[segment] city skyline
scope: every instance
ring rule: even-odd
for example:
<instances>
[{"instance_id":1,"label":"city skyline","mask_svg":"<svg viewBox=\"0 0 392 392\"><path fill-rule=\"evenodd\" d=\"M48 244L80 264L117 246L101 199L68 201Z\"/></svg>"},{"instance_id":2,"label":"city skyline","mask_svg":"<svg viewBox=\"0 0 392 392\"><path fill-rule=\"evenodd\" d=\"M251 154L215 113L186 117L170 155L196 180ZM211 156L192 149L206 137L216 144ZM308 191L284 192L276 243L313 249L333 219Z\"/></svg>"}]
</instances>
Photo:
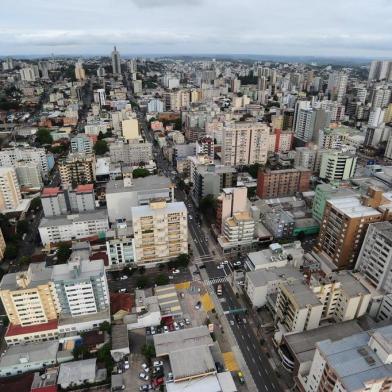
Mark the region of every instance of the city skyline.
<instances>
[{"instance_id":1,"label":"city skyline","mask_svg":"<svg viewBox=\"0 0 392 392\"><path fill-rule=\"evenodd\" d=\"M189 0L185 3L177 0L161 2L157 0L143 0L119 1L114 8L99 0L93 4L87 1L82 4L73 0L63 4L53 4L45 0L34 1L34 8L23 0L17 4L11 4L2 11L0 37L0 52L4 55L88 54L93 55L110 53L114 44L122 54L203 54L207 55L222 54L250 54L314 56L376 57L383 58L390 57L392 46L390 23L385 17L392 9L392 4L384 0L375 0L370 6L369 2L349 0L342 3L333 0L324 5L305 0L299 5L287 0L282 1L279 8L271 4L249 0L241 3L241 7L234 1ZM30 10L24 14L19 13L22 8Z\"/></svg>"}]
</instances>

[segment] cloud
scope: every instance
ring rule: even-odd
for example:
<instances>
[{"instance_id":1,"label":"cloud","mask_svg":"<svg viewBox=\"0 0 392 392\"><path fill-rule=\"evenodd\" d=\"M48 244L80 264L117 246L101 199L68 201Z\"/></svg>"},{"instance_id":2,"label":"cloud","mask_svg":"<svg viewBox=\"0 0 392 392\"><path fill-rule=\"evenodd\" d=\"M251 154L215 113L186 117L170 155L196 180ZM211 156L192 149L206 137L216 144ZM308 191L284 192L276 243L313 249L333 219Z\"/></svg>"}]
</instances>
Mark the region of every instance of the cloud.
<instances>
[{"instance_id":1,"label":"cloud","mask_svg":"<svg viewBox=\"0 0 392 392\"><path fill-rule=\"evenodd\" d=\"M196 6L201 6L203 1L204 0L131 0L132 3L141 8L156 8L173 7Z\"/></svg>"}]
</instances>

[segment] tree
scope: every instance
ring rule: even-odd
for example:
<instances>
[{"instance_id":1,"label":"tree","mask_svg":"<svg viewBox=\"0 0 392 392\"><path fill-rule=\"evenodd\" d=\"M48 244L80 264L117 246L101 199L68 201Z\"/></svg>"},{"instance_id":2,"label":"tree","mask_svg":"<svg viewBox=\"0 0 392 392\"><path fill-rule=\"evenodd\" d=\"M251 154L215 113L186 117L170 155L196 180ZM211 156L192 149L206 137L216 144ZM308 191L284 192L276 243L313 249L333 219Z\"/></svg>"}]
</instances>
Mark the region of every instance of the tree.
<instances>
[{"instance_id":1,"label":"tree","mask_svg":"<svg viewBox=\"0 0 392 392\"><path fill-rule=\"evenodd\" d=\"M100 331L109 333L110 335L111 333L111 324L107 321L103 321L105 322L102 322L99 326Z\"/></svg>"},{"instance_id":2,"label":"tree","mask_svg":"<svg viewBox=\"0 0 392 392\"><path fill-rule=\"evenodd\" d=\"M69 258L71 254L72 253L71 248L68 244L64 243L60 243L57 250L56 254L59 263L65 263Z\"/></svg>"},{"instance_id":3,"label":"tree","mask_svg":"<svg viewBox=\"0 0 392 392\"><path fill-rule=\"evenodd\" d=\"M137 286L137 287L142 289L147 287L149 283L149 278L146 276L142 276L138 278L136 282Z\"/></svg>"},{"instance_id":4,"label":"tree","mask_svg":"<svg viewBox=\"0 0 392 392\"><path fill-rule=\"evenodd\" d=\"M22 256L19 260L19 264L23 266L24 266L30 263L31 259L30 256Z\"/></svg>"},{"instance_id":5,"label":"tree","mask_svg":"<svg viewBox=\"0 0 392 392\"><path fill-rule=\"evenodd\" d=\"M94 151L96 155L104 155L107 151L108 153L109 149L106 141L104 140L99 140L95 143L94 147Z\"/></svg>"},{"instance_id":6,"label":"tree","mask_svg":"<svg viewBox=\"0 0 392 392\"><path fill-rule=\"evenodd\" d=\"M17 234L21 236L29 231L29 226L30 226L28 221L26 220L21 220L17 222L17 230L16 228Z\"/></svg>"},{"instance_id":7,"label":"tree","mask_svg":"<svg viewBox=\"0 0 392 392\"><path fill-rule=\"evenodd\" d=\"M205 214L210 213L216 208L216 200L213 195L209 194L207 195L201 199L199 206L201 212Z\"/></svg>"},{"instance_id":8,"label":"tree","mask_svg":"<svg viewBox=\"0 0 392 392\"><path fill-rule=\"evenodd\" d=\"M252 165L246 167L246 171L254 178L257 178L259 169L263 166L258 163L256 163Z\"/></svg>"},{"instance_id":9,"label":"tree","mask_svg":"<svg viewBox=\"0 0 392 392\"><path fill-rule=\"evenodd\" d=\"M52 144L53 140L53 139L50 133L50 130L46 128L39 128L36 134L36 142L42 145L48 144Z\"/></svg>"},{"instance_id":10,"label":"tree","mask_svg":"<svg viewBox=\"0 0 392 392\"><path fill-rule=\"evenodd\" d=\"M75 346L72 352L73 355L75 360L82 359L87 359L89 356L89 351L87 347L83 345L75 345Z\"/></svg>"},{"instance_id":11,"label":"tree","mask_svg":"<svg viewBox=\"0 0 392 392\"><path fill-rule=\"evenodd\" d=\"M16 244L14 243L8 243L6 246L5 252L4 256L6 260L11 260L16 258L18 253L18 248Z\"/></svg>"},{"instance_id":12,"label":"tree","mask_svg":"<svg viewBox=\"0 0 392 392\"><path fill-rule=\"evenodd\" d=\"M36 197L31 201L30 205L30 209L33 210L38 210L42 209L42 203L40 197Z\"/></svg>"},{"instance_id":13,"label":"tree","mask_svg":"<svg viewBox=\"0 0 392 392\"><path fill-rule=\"evenodd\" d=\"M164 285L169 284L169 279L167 275L163 274L158 274L155 280L155 284L159 286L160 286Z\"/></svg>"},{"instance_id":14,"label":"tree","mask_svg":"<svg viewBox=\"0 0 392 392\"><path fill-rule=\"evenodd\" d=\"M185 267L189 264L190 260L190 256L187 254L183 253L179 255L178 255L176 259L176 262L181 266Z\"/></svg>"},{"instance_id":15,"label":"tree","mask_svg":"<svg viewBox=\"0 0 392 392\"><path fill-rule=\"evenodd\" d=\"M142 347L141 352L146 358L149 361L156 356L156 353L155 348L153 344L144 344Z\"/></svg>"},{"instance_id":16,"label":"tree","mask_svg":"<svg viewBox=\"0 0 392 392\"><path fill-rule=\"evenodd\" d=\"M150 173L147 169L143 168L136 168L138 169L134 169L132 173L133 178L146 177L150 175Z\"/></svg>"}]
</instances>

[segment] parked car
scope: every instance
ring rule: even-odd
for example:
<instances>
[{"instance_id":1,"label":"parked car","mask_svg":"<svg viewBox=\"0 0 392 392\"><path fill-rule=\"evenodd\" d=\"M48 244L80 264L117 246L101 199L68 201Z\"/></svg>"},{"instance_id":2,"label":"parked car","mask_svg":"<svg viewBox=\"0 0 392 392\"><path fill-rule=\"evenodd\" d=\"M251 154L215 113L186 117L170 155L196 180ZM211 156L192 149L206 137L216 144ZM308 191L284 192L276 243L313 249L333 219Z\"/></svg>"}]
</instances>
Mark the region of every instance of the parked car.
<instances>
[{"instance_id":1,"label":"parked car","mask_svg":"<svg viewBox=\"0 0 392 392\"><path fill-rule=\"evenodd\" d=\"M143 372L139 373L139 378L144 380L147 381L149 380L149 378L148 374L147 374Z\"/></svg>"},{"instance_id":2,"label":"parked car","mask_svg":"<svg viewBox=\"0 0 392 392\"><path fill-rule=\"evenodd\" d=\"M140 366L142 367L144 371L148 372L149 370L148 365L145 363L144 363Z\"/></svg>"},{"instance_id":3,"label":"parked car","mask_svg":"<svg viewBox=\"0 0 392 392\"><path fill-rule=\"evenodd\" d=\"M164 378L162 377L158 377L160 378L157 378L153 380L152 379L152 384L154 388L160 387L159 386L164 384Z\"/></svg>"},{"instance_id":4,"label":"parked car","mask_svg":"<svg viewBox=\"0 0 392 392\"><path fill-rule=\"evenodd\" d=\"M168 326L165 325L163 328L164 332L165 333L169 332L169 330Z\"/></svg>"},{"instance_id":5,"label":"parked car","mask_svg":"<svg viewBox=\"0 0 392 392\"><path fill-rule=\"evenodd\" d=\"M244 384L245 382L245 380L242 372L240 371L238 371L237 374L240 384Z\"/></svg>"},{"instance_id":6,"label":"parked car","mask_svg":"<svg viewBox=\"0 0 392 392\"><path fill-rule=\"evenodd\" d=\"M176 269L175 268L172 272L173 276L175 274L179 274L180 272L180 270Z\"/></svg>"},{"instance_id":7,"label":"parked car","mask_svg":"<svg viewBox=\"0 0 392 392\"><path fill-rule=\"evenodd\" d=\"M185 318L184 321L186 325L190 325L191 323L189 319L187 318Z\"/></svg>"},{"instance_id":8,"label":"parked car","mask_svg":"<svg viewBox=\"0 0 392 392\"><path fill-rule=\"evenodd\" d=\"M201 308L201 303L202 302L198 301L195 306L195 309L198 310Z\"/></svg>"},{"instance_id":9,"label":"parked car","mask_svg":"<svg viewBox=\"0 0 392 392\"><path fill-rule=\"evenodd\" d=\"M177 324L179 324L180 329L184 329L185 327L185 326L184 322L181 321Z\"/></svg>"},{"instance_id":10,"label":"parked car","mask_svg":"<svg viewBox=\"0 0 392 392\"><path fill-rule=\"evenodd\" d=\"M153 364L154 368L155 367L163 366L163 362L161 361L154 361Z\"/></svg>"},{"instance_id":11,"label":"parked car","mask_svg":"<svg viewBox=\"0 0 392 392\"><path fill-rule=\"evenodd\" d=\"M173 325L175 330L178 331L180 328L177 322L174 322Z\"/></svg>"},{"instance_id":12,"label":"parked car","mask_svg":"<svg viewBox=\"0 0 392 392\"><path fill-rule=\"evenodd\" d=\"M172 372L169 372L167 376L166 382L173 382L174 379L173 374Z\"/></svg>"},{"instance_id":13,"label":"parked car","mask_svg":"<svg viewBox=\"0 0 392 392\"><path fill-rule=\"evenodd\" d=\"M217 269L224 269L224 265L222 264L221 264L217 266Z\"/></svg>"},{"instance_id":14,"label":"parked car","mask_svg":"<svg viewBox=\"0 0 392 392\"><path fill-rule=\"evenodd\" d=\"M149 384L143 384L145 385L141 385L139 388L140 391L147 391L152 389L152 386Z\"/></svg>"}]
</instances>

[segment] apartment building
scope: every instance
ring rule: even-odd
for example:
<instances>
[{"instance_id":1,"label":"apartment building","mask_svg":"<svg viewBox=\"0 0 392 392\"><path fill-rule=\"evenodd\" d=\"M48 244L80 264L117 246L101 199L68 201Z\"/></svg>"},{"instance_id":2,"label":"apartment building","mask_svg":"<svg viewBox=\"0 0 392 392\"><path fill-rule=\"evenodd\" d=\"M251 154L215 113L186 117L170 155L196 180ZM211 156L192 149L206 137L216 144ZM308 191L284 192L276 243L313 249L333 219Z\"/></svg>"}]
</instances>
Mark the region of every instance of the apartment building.
<instances>
[{"instance_id":1,"label":"apartment building","mask_svg":"<svg viewBox=\"0 0 392 392\"><path fill-rule=\"evenodd\" d=\"M132 207L132 220L134 232L134 242L133 240L135 262L139 265L152 265L172 259L183 253L188 254L187 208L183 202L166 203L163 199L155 201L150 201L149 205L145 206Z\"/></svg>"},{"instance_id":2,"label":"apartment building","mask_svg":"<svg viewBox=\"0 0 392 392\"><path fill-rule=\"evenodd\" d=\"M0 167L0 212L16 209L20 205L22 198L18 181L15 169L12 167Z\"/></svg>"},{"instance_id":3,"label":"apartment building","mask_svg":"<svg viewBox=\"0 0 392 392\"><path fill-rule=\"evenodd\" d=\"M16 147L12 148L3 148L0 152L0 166L14 167L17 161L34 162L39 164L41 169L41 173L43 177L46 177L54 164L54 160L53 155L46 153L45 148L25 147Z\"/></svg>"},{"instance_id":4,"label":"apartment building","mask_svg":"<svg viewBox=\"0 0 392 392\"><path fill-rule=\"evenodd\" d=\"M382 213L373 208L361 204L360 199L353 197L342 198L327 200L318 238L316 248L322 254L331 262L330 267L334 269L346 269L354 266L355 261L358 254L369 223L374 223L382 220Z\"/></svg>"},{"instance_id":5,"label":"apartment building","mask_svg":"<svg viewBox=\"0 0 392 392\"><path fill-rule=\"evenodd\" d=\"M255 226L255 222L251 215L248 211L242 211L240 212L236 212L231 216L225 219L223 225L223 231L222 236L218 237L218 241L222 248L224 252L232 250L232 248L238 249L243 246L251 244L254 240Z\"/></svg>"},{"instance_id":6,"label":"apartment building","mask_svg":"<svg viewBox=\"0 0 392 392\"><path fill-rule=\"evenodd\" d=\"M357 158L356 154L350 152L342 151L330 150L322 153L320 169L319 177L326 180L331 181L344 181L354 177L357 163Z\"/></svg>"},{"instance_id":7,"label":"apartment building","mask_svg":"<svg viewBox=\"0 0 392 392\"><path fill-rule=\"evenodd\" d=\"M90 154L70 153L66 158L59 161L58 164L59 171L62 185L64 186L68 185L75 186L79 184L93 183L95 179L96 162L94 154Z\"/></svg>"},{"instance_id":8,"label":"apartment building","mask_svg":"<svg viewBox=\"0 0 392 392\"><path fill-rule=\"evenodd\" d=\"M6 246L5 240L2 232L0 228L0 261L2 261L4 257Z\"/></svg>"},{"instance_id":9,"label":"apartment building","mask_svg":"<svg viewBox=\"0 0 392 392\"><path fill-rule=\"evenodd\" d=\"M298 192L305 192L309 190L310 184L311 171L304 168L295 168L291 169L274 170L266 169L259 170L257 182L257 195L261 198L275 198L287 196L293 196Z\"/></svg>"},{"instance_id":10,"label":"apartment building","mask_svg":"<svg viewBox=\"0 0 392 392\"><path fill-rule=\"evenodd\" d=\"M142 162L148 162L153 159L152 148L152 144L147 142L145 143L134 142L126 143L120 142L110 143L109 149L110 159L112 163L123 163L129 165L138 165Z\"/></svg>"},{"instance_id":11,"label":"apartment building","mask_svg":"<svg viewBox=\"0 0 392 392\"><path fill-rule=\"evenodd\" d=\"M53 287L50 282L51 278L51 269L46 268L44 263L31 263L27 271L15 273L9 273L4 275L0 283L0 296L7 315L11 324L21 326L21 327L47 323L52 320L57 320L58 310L56 306L56 295Z\"/></svg>"},{"instance_id":12,"label":"apartment building","mask_svg":"<svg viewBox=\"0 0 392 392\"><path fill-rule=\"evenodd\" d=\"M196 143L196 154L201 154L206 155L212 159L214 159L214 139L210 136L206 135L198 139Z\"/></svg>"},{"instance_id":13,"label":"apartment building","mask_svg":"<svg viewBox=\"0 0 392 392\"><path fill-rule=\"evenodd\" d=\"M112 180L107 183L106 188L106 199L109 221L112 223L119 219L124 219L128 221L132 221L132 208L141 205L148 205L151 200L157 198L163 198L168 202L174 202L174 184L165 176L152 175L144 178L134 178L136 179L125 178L122 180Z\"/></svg>"},{"instance_id":14,"label":"apartment building","mask_svg":"<svg viewBox=\"0 0 392 392\"><path fill-rule=\"evenodd\" d=\"M78 134L78 135L71 138L70 141L71 152L74 153L88 154L92 154L93 152L93 143L92 141L87 135L83 134Z\"/></svg>"},{"instance_id":15,"label":"apartment building","mask_svg":"<svg viewBox=\"0 0 392 392\"><path fill-rule=\"evenodd\" d=\"M379 222L369 225L356 263L355 269L359 271L364 275L366 279L373 287L386 293L392 293L392 223L388 222Z\"/></svg>"},{"instance_id":16,"label":"apartment building","mask_svg":"<svg viewBox=\"0 0 392 392\"><path fill-rule=\"evenodd\" d=\"M122 131L122 135L125 140L134 140L139 141L141 137L140 137L138 120L135 118L130 118L122 121L122 127L121 125Z\"/></svg>"},{"instance_id":17,"label":"apartment building","mask_svg":"<svg viewBox=\"0 0 392 392\"><path fill-rule=\"evenodd\" d=\"M234 188L224 188L220 194L217 199L216 225L219 232L222 233L223 229L223 222L237 212L246 211L247 209L247 187L236 187Z\"/></svg>"},{"instance_id":18,"label":"apartment building","mask_svg":"<svg viewBox=\"0 0 392 392\"><path fill-rule=\"evenodd\" d=\"M291 131L287 131L289 130L284 131L282 129L276 128L275 128L273 133L270 134L269 141L269 152L275 152L277 153L286 152L290 151L293 144L294 138L294 133Z\"/></svg>"},{"instance_id":19,"label":"apartment building","mask_svg":"<svg viewBox=\"0 0 392 392\"><path fill-rule=\"evenodd\" d=\"M392 325L358 333L335 341L328 339L316 343L316 348L309 373L302 385L304 392L325 392L329 391L352 392L364 392L368 391L377 392L391 391L392 387Z\"/></svg>"},{"instance_id":20,"label":"apartment building","mask_svg":"<svg viewBox=\"0 0 392 392\"><path fill-rule=\"evenodd\" d=\"M209 162L211 161L202 156L197 157L189 157L190 165L190 177L193 184L193 187L191 191L191 196L195 203L198 205L201 199L208 195L212 195L216 197L219 195L223 188L228 188L236 186L237 178L237 172L235 168L230 166L215 165Z\"/></svg>"},{"instance_id":21,"label":"apartment building","mask_svg":"<svg viewBox=\"0 0 392 392\"><path fill-rule=\"evenodd\" d=\"M41 189L43 186L41 171L41 167L39 163L35 162L17 161L14 167L16 172L17 177L20 187L37 189Z\"/></svg>"},{"instance_id":22,"label":"apartment building","mask_svg":"<svg viewBox=\"0 0 392 392\"><path fill-rule=\"evenodd\" d=\"M269 146L270 132L270 128L267 124L255 122L235 122L226 124L223 129L222 154L222 164L229 166L250 165L257 163L261 164L265 164L267 161Z\"/></svg>"},{"instance_id":23,"label":"apartment building","mask_svg":"<svg viewBox=\"0 0 392 392\"><path fill-rule=\"evenodd\" d=\"M123 268L130 265L134 262L133 243L132 238L124 237L108 240L106 243L106 251L108 256L109 268Z\"/></svg>"},{"instance_id":24,"label":"apartment building","mask_svg":"<svg viewBox=\"0 0 392 392\"><path fill-rule=\"evenodd\" d=\"M110 303L108 289L104 264L102 260L95 260L91 261L87 258L81 258L77 251L66 264L54 265L51 279L56 293L59 311L63 317L69 315L73 317L100 312L109 308Z\"/></svg>"},{"instance_id":25,"label":"apartment building","mask_svg":"<svg viewBox=\"0 0 392 392\"><path fill-rule=\"evenodd\" d=\"M45 217L64 215L70 212L86 212L95 210L95 196L93 184L87 184L85 185L78 185L74 190L70 189L62 189L59 187L50 187L44 188L41 194L41 200Z\"/></svg>"},{"instance_id":26,"label":"apartment building","mask_svg":"<svg viewBox=\"0 0 392 392\"><path fill-rule=\"evenodd\" d=\"M45 247L50 244L79 239L83 239L93 237L105 238L109 227L107 215L104 211L97 210L93 212L84 212L79 214L44 217L41 221L39 227L39 231L42 243Z\"/></svg>"}]
</instances>

